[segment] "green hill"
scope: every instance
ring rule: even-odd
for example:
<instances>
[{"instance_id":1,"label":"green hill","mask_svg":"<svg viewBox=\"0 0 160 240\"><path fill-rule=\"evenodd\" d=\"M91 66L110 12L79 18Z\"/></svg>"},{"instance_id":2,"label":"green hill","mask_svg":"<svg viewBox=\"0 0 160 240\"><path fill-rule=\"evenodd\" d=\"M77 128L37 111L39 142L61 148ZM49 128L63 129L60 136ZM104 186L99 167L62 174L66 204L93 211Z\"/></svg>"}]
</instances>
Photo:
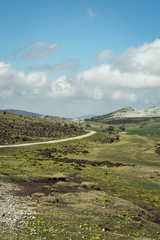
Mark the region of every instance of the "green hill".
<instances>
[{"instance_id":1,"label":"green hill","mask_svg":"<svg viewBox=\"0 0 160 240\"><path fill-rule=\"evenodd\" d=\"M19 115L4 111L0 111L0 144L7 144L23 142L45 141L46 140L56 139L79 135L83 134L85 132L84 130L79 128L74 124L67 123L64 121L56 121L45 119L38 118Z\"/></svg>"}]
</instances>

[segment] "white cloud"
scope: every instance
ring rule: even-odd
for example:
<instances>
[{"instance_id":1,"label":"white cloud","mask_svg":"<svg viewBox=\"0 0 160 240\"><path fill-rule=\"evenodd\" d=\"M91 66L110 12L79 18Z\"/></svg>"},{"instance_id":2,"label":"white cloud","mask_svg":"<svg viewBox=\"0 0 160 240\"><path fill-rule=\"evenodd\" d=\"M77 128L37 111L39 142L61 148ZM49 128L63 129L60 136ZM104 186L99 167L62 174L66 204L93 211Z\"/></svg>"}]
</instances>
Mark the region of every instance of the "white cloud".
<instances>
[{"instance_id":1,"label":"white cloud","mask_svg":"<svg viewBox=\"0 0 160 240\"><path fill-rule=\"evenodd\" d=\"M118 91L116 91L116 93L115 91L111 97L113 100L125 100L133 102L136 102L138 98L136 94L134 93L129 93Z\"/></svg>"},{"instance_id":2,"label":"white cloud","mask_svg":"<svg viewBox=\"0 0 160 240\"><path fill-rule=\"evenodd\" d=\"M107 59L113 55L112 51L109 49L105 49L103 50L98 54L95 56L95 60L98 61L102 61Z\"/></svg>"},{"instance_id":3,"label":"white cloud","mask_svg":"<svg viewBox=\"0 0 160 240\"><path fill-rule=\"evenodd\" d=\"M55 98L60 97L70 97L74 96L75 92L75 87L73 86L72 85L69 81L66 76L60 76L60 77L55 80L57 81L53 81L51 84L51 90L48 95L51 97Z\"/></svg>"},{"instance_id":4,"label":"white cloud","mask_svg":"<svg viewBox=\"0 0 160 240\"><path fill-rule=\"evenodd\" d=\"M127 72L134 73L132 72L138 73L142 73L146 75L155 75L159 76L160 72L160 64L159 66L160 58L160 39L156 39L156 40L150 43L144 43L144 44L137 47L134 47L130 48L126 51L113 60L112 64L115 68L120 70L122 72Z\"/></svg>"},{"instance_id":5,"label":"white cloud","mask_svg":"<svg viewBox=\"0 0 160 240\"><path fill-rule=\"evenodd\" d=\"M103 99L107 100L109 98L115 101L120 100L125 100L127 105L128 100L133 103L138 101L140 94L141 96L141 102L149 93L150 103L152 98L157 98L158 102L158 97L155 93L159 89L160 91L160 64L159 66L160 58L160 40L156 40L150 43L146 43L136 48L131 48L117 57L112 61L108 64L104 64L100 65L79 73L75 77L77 86L84 86L80 89L89 89L92 93L91 95L88 90L88 95L93 97L94 95L92 89L99 89L103 92L103 97L98 99Z\"/></svg>"},{"instance_id":6,"label":"white cloud","mask_svg":"<svg viewBox=\"0 0 160 240\"><path fill-rule=\"evenodd\" d=\"M26 74L22 71L18 71L20 72L16 72L16 81L20 84L32 87L40 88L45 86L47 82L47 77L45 73L43 72L34 72L27 74Z\"/></svg>"},{"instance_id":7,"label":"white cloud","mask_svg":"<svg viewBox=\"0 0 160 240\"><path fill-rule=\"evenodd\" d=\"M96 17L98 16L98 14L94 12L93 11L93 10L89 8L87 9L86 10L86 11L90 20L91 20Z\"/></svg>"},{"instance_id":8,"label":"white cloud","mask_svg":"<svg viewBox=\"0 0 160 240\"><path fill-rule=\"evenodd\" d=\"M76 79L77 77L77 81L81 82L81 84L87 83L88 84L96 84L102 88L115 88L113 87L118 88L123 87L121 88L136 89L159 88L160 88L160 76L157 76L153 74L146 74L142 72L123 72L118 69L115 68L108 64L103 64L103 65L96 67L93 68L77 74Z\"/></svg>"},{"instance_id":9,"label":"white cloud","mask_svg":"<svg viewBox=\"0 0 160 240\"><path fill-rule=\"evenodd\" d=\"M2 62L0 62L0 87L2 87L11 83L12 79L14 78L14 74L15 74L14 70L11 66L10 64L6 64Z\"/></svg>"},{"instance_id":10,"label":"white cloud","mask_svg":"<svg viewBox=\"0 0 160 240\"><path fill-rule=\"evenodd\" d=\"M9 96L7 97L12 96L18 94L18 95L31 94L39 92L46 87L47 87L47 77L45 73L41 72L34 72L27 74L26 74L22 71L15 71L11 65L10 64L6 64L2 62L0 62L0 88L1 86L0 92L0 96L4 96L2 97Z\"/></svg>"},{"instance_id":11,"label":"white cloud","mask_svg":"<svg viewBox=\"0 0 160 240\"><path fill-rule=\"evenodd\" d=\"M49 55L53 56L58 50L58 48L57 43L53 43L49 45L48 45L45 41L41 42L40 41L34 44L28 45L25 47L21 49L14 52L13 55L14 58L17 58L18 54L23 60L36 59L41 59L47 57Z\"/></svg>"}]
</instances>

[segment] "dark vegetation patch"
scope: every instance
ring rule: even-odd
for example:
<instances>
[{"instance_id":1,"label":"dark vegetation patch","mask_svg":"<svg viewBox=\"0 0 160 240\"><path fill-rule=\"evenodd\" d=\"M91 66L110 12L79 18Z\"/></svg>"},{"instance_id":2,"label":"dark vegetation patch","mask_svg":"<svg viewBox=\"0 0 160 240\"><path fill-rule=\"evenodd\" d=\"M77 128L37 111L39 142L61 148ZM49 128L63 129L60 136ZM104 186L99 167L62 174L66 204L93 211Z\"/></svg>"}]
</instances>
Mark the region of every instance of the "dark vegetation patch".
<instances>
[{"instance_id":1,"label":"dark vegetation patch","mask_svg":"<svg viewBox=\"0 0 160 240\"><path fill-rule=\"evenodd\" d=\"M120 119L108 118L108 119L103 116L99 116L101 117L97 117L93 118L95 117L89 119L85 119L85 121L101 122L105 124L115 124L113 125L125 124L136 123L145 122L154 118L149 117L143 118L145 117L133 118L118 118ZM158 117L154 117L155 120L160 120L160 118Z\"/></svg>"},{"instance_id":2,"label":"dark vegetation patch","mask_svg":"<svg viewBox=\"0 0 160 240\"><path fill-rule=\"evenodd\" d=\"M153 222L160 225L160 214L159 214L154 218Z\"/></svg>"},{"instance_id":3,"label":"dark vegetation patch","mask_svg":"<svg viewBox=\"0 0 160 240\"><path fill-rule=\"evenodd\" d=\"M83 167L85 167L85 165L98 166L116 167L125 166L134 166L136 165L132 165L117 163L113 163L109 161L93 161L78 159L62 158L57 158L53 160L56 160L54 161L60 162L71 163L75 164L75 163L80 166Z\"/></svg>"},{"instance_id":4,"label":"dark vegetation patch","mask_svg":"<svg viewBox=\"0 0 160 240\"><path fill-rule=\"evenodd\" d=\"M6 176L10 174L3 172L5 171L0 171L0 175L3 175Z\"/></svg>"},{"instance_id":5,"label":"dark vegetation patch","mask_svg":"<svg viewBox=\"0 0 160 240\"><path fill-rule=\"evenodd\" d=\"M81 159L75 159L59 156L61 157L56 157L55 153L57 153L57 149L55 148L50 149L46 148L47 149L39 150L39 151L41 155L51 159L56 162L72 163L75 167L75 168L80 166L81 167L85 167L85 165L98 166L116 167L125 166L134 166L136 165L131 165L119 163L113 163L109 161L93 161ZM62 149L60 153L63 153L63 151ZM40 158L40 160L41 160L43 161L44 160ZM75 148L73 148L74 150L75 152ZM82 153L84 151L83 149ZM59 154L59 149L58 152ZM77 165L74 165L75 164Z\"/></svg>"},{"instance_id":6,"label":"dark vegetation patch","mask_svg":"<svg viewBox=\"0 0 160 240\"><path fill-rule=\"evenodd\" d=\"M113 143L117 141L119 141L120 137L118 134L111 134L113 135L108 135L107 139L106 137L102 138L101 136L101 138L97 138L95 141L95 142L104 143L102 144L107 143Z\"/></svg>"},{"instance_id":7,"label":"dark vegetation patch","mask_svg":"<svg viewBox=\"0 0 160 240\"><path fill-rule=\"evenodd\" d=\"M58 122L39 118L23 116L19 116L19 115L7 112L0 111L0 144L10 144L22 142L39 141L45 140L56 139L73 136L84 134L86 132L81 128L79 128L75 125L71 124L65 124L65 122Z\"/></svg>"},{"instance_id":8,"label":"dark vegetation patch","mask_svg":"<svg viewBox=\"0 0 160 240\"><path fill-rule=\"evenodd\" d=\"M60 148L56 147L52 148L39 149L38 152L42 155L50 157L53 156L61 154L65 155L70 154L86 154L90 152L87 149L87 145L85 144L75 144L73 145L65 145Z\"/></svg>"},{"instance_id":9,"label":"dark vegetation patch","mask_svg":"<svg viewBox=\"0 0 160 240\"><path fill-rule=\"evenodd\" d=\"M120 140L120 136L116 133L118 132L115 132L111 131L113 132L108 131L108 127L107 129L103 129L102 132L95 134L90 137L90 142L99 143L101 144L112 143L116 142Z\"/></svg>"},{"instance_id":10,"label":"dark vegetation patch","mask_svg":"<svg viewBox=\"0 0 160 240\"><path fill-rule=\"evenodd\" d=\"M32 194L37 193L42 193L47 196L53 192L65 193L70 192L74 192L81 191L76 187L79 185L83 182L85 181L85 179L81 177L76 175L77 174L72 174L72 175L65 177L54 177L54 176L37 179L30 179L30 181L29 182L21 181L15 183L22 187L22 189L19 191L14 191L15 194L19 196L32 196ZM63 183L61 184L55 185L58 183ZM65 183L67 184L62 184Z\"/></svg>"},{"instance_id":11,"label":"dark vegetation patch","mask_svg":"<svg viewBox=\"0 0 160 240\"><path fill-rule=\"evenodd\" d=\"M155 152L159 155L160 155L160 144L158 144L157 143Z\"/></svg>"}]
</instances>

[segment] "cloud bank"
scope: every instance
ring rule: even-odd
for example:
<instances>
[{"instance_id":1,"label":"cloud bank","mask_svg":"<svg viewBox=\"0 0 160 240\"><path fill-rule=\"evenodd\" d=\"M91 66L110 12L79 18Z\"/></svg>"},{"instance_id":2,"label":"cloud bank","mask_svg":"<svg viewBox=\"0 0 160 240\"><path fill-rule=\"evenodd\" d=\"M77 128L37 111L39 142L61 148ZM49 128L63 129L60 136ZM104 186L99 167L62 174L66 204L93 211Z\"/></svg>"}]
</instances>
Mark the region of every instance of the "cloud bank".
<instances>
[{"instance_id":1,"label":"cloud bank","mask_svg":"<svg viewBox=\"0 0 160 240\"><path fill-rule=\"evenodd\" d=\"M43 72L34 72L27 74L26 74L22 71L16 71L10 64L6 64L2 62L0 62L0 97L5 98L6 98L10 95L19 95L30 94L28 95L36 94L40 93L40 90L47 86L47 77L45 73Z\"/></svg>"},{"instance_id":2,"label":"cloud bank","mask_svg":"<svg viewBox=\"0 0 160 240\"><path fill-rule=\"evenodd\" d=\"M86 102L86 104L93 101L97 104L98 102L111 103L123 103L127 106L130 102L136 104L139 100L149 104L151 102L159 105L160 101L160 68L159 64L160 60L160 39L157 39L150 43L145 43L140 46L130 48L118 56L113 59L107 64L103 64L93 67L92 68L78 73L73 76L62 75L55 79L49 80L45 71L34 71L27 74L23 71L17 71L9 64L2 62L0 64L0 99L8 99L11 97L22 96L20 97L26 96L42 99L51 99L55 101L66 99L67 102L71 101ZM46 56L48 54L54 54L56 50L56 45L46 46L46 43L40 42L36 44L37 48L37 52L35 52L35 45L27 48L29 50L28 55L24 55L26 58ZM52 72L62 68L66 69L72 66L68 62L59 64L42 66L41 69L44 70L50 69ZM97 60L101 60L110 55L111 51L107 49L101 52L96 56ZM39 52L42 46L45 46L44 50Z\"/></svg>"}]
</instances>

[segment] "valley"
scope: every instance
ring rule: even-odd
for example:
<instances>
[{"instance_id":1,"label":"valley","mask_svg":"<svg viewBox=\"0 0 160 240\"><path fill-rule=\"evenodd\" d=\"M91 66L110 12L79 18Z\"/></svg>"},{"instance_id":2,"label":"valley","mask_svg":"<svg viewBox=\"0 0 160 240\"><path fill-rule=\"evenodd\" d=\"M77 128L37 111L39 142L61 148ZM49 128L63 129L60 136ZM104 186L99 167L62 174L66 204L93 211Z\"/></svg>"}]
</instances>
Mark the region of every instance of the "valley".
<instances>
[{"instance_id":1,"label":"valley","mask_svg":"<svg viewBox=\"0 0 160 240\"><path fill-rule=\"evenodd\" d=\"M0 239L22 240L57 239L67 240L88 239L112 240L121 239L141 239L156 240L160 239L160 123L158 118L145 118L125 123L108 123L102 118L94 120L90 118L80 123L67 120L46 120L39 118L24 117L15 114L5 113L2 110L0 127L1 133L1 145L16 144L24 143L22 136L28 137L25 142L41 141L42 144L0 149L0 173L1 209L0 229L2 233ZM68 138L86 134L91 131L96 131L95 134L82 139L76 139L71 141L43 144L46 140ZM19 141L15 140L15 136L19 136ZM4 137L6 132L8 137Z\"/></svg>"}]
</instances>

